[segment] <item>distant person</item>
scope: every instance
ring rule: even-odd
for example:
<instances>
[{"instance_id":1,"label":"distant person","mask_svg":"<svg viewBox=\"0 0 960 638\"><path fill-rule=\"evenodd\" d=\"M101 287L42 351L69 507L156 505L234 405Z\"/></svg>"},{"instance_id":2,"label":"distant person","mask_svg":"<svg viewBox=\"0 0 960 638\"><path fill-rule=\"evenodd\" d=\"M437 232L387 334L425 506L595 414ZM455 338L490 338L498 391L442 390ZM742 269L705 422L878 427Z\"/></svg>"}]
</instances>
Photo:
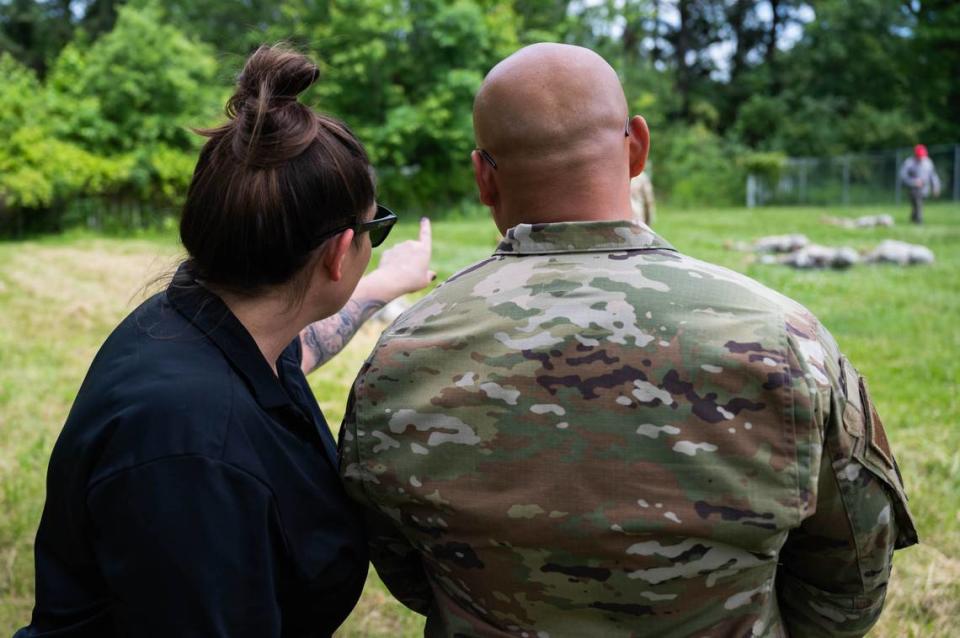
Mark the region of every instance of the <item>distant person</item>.
<instances>
[{"instance_id":1,"label":"distant person","mask_svg":"<svg viewBox=\"0 0 960 638\"><path fill-rule=\"evenodd\" d=\"M908 188L911 205L911 221L916 224L922 224L923 218L923 199L930 196L939 197L941 185L933 163L924 144L917 144L914 148L914 155L905 160L900 169L900 180Z\"/></svg>"},{"instance_id":2,"label":"distant person","mask_svg":"<svg viewBox=\"0 0 960 638\"><path fill-rule=\"evenodd\" d=\"M475 100L473 165L481 197L505 237L493 256L456 274L403 315L389 328L358 376L341 433L341 470L353 498L367 508L372 560L392 593L427 618L427 636L792 636L861 636L879 618L895 549L918 542L896 463L864 381L817 320L803 307L740 274L685 256L648 228L632 221L629 180L644 168L650 137L643 117L630 118L616 72L597 54L572 45L540 44L522 49L490 70Z\"/></svg>"},{"instance_id":3,"label":"distant person","mask_svg":"<svg viewBox=\"0 0 960 638\"><path fill-rule=\"evenodd\" d=\"M638 175L632 178L630 184L630 197L632 210L634 219L643 223L648 226L652 226L655 214L655 198L651 180L645 170Z\"/></svg>"},{"instance_id":4,"label":"distant person","mask_svg":"<svg viewBox=\"0 0 960 638\"><path fill-rule=\"evenodd\" d=\"M384 240L397 217L377 203L370 163L361 143L343 123L311 110L296 98L317 78L317 67L302 54L263 46L249 58L227 106L228 122L208 132L186 199L179 233L188 255L168 287L133 311L106 340L90 367L50 459L46 501L36 541L36 600L31 623L15 637L328 637L353 609L364 584L369 559L360 517L342 489L337 470L335 443L304 375L337 353L365 319L392 298L428 285L429 222L422 223L420 241L403 243L383 254L379 268L361 280L373 248Z\"/></svg>"}]
</instances>

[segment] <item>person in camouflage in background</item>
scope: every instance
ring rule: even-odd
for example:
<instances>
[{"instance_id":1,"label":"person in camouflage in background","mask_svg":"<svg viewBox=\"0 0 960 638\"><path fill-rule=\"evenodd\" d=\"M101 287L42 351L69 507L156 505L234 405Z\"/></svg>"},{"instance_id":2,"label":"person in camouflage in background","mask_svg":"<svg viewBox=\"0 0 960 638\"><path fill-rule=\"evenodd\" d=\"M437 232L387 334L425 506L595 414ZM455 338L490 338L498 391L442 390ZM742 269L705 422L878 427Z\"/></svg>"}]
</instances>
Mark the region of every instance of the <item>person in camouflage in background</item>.
<instances>
[{"instance_id":1,"label":"person in camouflage in background","mask_svg":"<svg viewBox=\"0 0 960 638\"><path fill-rule=\"evenodd\" d=\"M860 636L881 613L894 550L917 542L901 478L865 382L808 310L742 275L683 255L647 227L631 221L629 179L642 170L650 142L643 118L627 119L626 102L615 72L596 53L577 47L541 43L521 50L492 69L476 97L474 166L481 197L505 237L491 257L456 274L404 314L386 331L356 379L340 438L341 472L349 492L367 510L372 560L390 591L411 609L427 615L426 635L551 637L572 636Z\"/></svg>"}]
</instances>

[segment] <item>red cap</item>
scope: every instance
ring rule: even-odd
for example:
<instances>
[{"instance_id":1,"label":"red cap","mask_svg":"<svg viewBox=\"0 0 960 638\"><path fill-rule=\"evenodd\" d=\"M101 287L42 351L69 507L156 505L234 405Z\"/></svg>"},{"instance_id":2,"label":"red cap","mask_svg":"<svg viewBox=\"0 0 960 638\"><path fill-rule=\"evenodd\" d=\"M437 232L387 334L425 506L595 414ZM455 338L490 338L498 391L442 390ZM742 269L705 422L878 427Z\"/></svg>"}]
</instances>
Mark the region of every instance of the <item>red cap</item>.
<instances>
[{"instance_id":1,"label":"red cap","mask_svg":"<svg viewBox=\"0 0 960 638\"><path fill-rule=\"evenodd\" d=\"M917 144L914 148L914 153L916 157L921 158L928 156L927 148L922 144Z\"/></svg>"}]
</instances>

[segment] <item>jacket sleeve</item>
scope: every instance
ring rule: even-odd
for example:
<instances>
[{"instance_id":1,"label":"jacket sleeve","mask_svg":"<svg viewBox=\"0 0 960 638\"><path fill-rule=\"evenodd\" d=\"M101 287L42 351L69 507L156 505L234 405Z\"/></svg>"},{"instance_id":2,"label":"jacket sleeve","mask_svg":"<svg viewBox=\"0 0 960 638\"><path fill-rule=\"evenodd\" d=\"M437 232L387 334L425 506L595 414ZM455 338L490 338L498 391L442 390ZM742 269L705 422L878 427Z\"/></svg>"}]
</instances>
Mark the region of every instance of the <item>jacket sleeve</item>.
<instances>
[{"instance_id":1,"label":"jacket sleeve","mask_svg":"<svg viewBox=\"0 0 960 638\"><path fill-rule=\"evenodd\" d=\"M815 477L816 504L798 528L792 530L782 550L777 577L778 598L787 633L793 638L820 636L851 637L863 636L876 622L883 607L894 551L918 542L900 475L880 420L870 399L865 381L847 361L840 356L836 382L825 391L822 457Z\"/></svg>"},{"instance_id":2,"label":"jacket sleeve","mask_svg":"<svg viewBox=\"0 0 960 638\"><path fill-rule=\"evenodd\" d=\"M114 613L120 634L133 636L193 636L267 637L280 635L281 617L278 601L279 556L283 547L271 492L255 478L227 464L201 456L181 456L154 461L121 472L95 484L88 490L87 507L94 532L92 540L103 577L117 601Z\"/></svg>"},{"instance_id":3,"label":"jacket sleeve","mask_svg":"<svg viewBox=\"0 0 960 638\"><path fill-rule=\"evenodd\" d=\"M358 411L357 388L362 387L365 365L351 392L339 437L338 448L340 473L348 496L362 506L371 560L380 578L394 597L410 609L423 615L427 614L433 602L433 593L421 561L419 550L400 531L399 511L378 504L376 497L370 493L369 484L376 484L375 468L371 468L363 461L358 433Z\"/></svg>"},{"instance_id":4,"label":"jacket sleeve","mask_svg":"<svg viewBox=\"0 0 960 638\"><path fill-rule=\"evenodd\" d=\"M940 196L941 188L941 184L940 179L935 167L931 162L930 171L930 177L932 189L932 193L934 197Z\"/></svg>"},{"instance_id":5,"label":"jacket sleeve","mask_svg":"<svg viewBox=\"0 0 960 638\"><path fill-rule=\"evenodd\" d=\"M914 187L913 181L916 179L915 170L915 165L909 157L901 165L899 172L899 177L902 184L909 187Z\"/></svg>"}]
</instances>

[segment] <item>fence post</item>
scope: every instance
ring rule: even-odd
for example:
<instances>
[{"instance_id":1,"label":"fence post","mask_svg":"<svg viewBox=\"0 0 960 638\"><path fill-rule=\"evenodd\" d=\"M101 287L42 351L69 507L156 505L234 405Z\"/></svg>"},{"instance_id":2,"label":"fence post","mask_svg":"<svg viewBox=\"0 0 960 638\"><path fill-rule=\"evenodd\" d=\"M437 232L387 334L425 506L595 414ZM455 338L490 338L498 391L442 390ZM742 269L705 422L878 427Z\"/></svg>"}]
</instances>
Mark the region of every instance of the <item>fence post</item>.
<instances>
[{"instance_id":1,"label":"fence post","mask_svg":"<svg viewBox=\"0 0 960 638\"><path fill-rule=\"evenodd\" d=\"M850 156L844 156L842 162L843 160L842 169L843 167L842 176L843 182L842 199L844 207L849 205L849 198Z\"/></svg>"},{"instance_id":2,"label":"fence post","mask_svg":"<svg viewBox=\"0 0 960 638\"><path fill-rule=\"evenodd\" d=\"M954 151L953 176L953 199L955 202L960 201L960 144L954 144Z\"/></svg>"},{"instance_id":3,"label":"fence post","mask_svg":"<svg viewBox=\"0 0 960 638\"><path fill-rule=\"evenodd\" d=\"M747 175L746 188L746 208L754 208L756 204L756 177L753 173Z\"/></svg>"},{"instance_id":4,"label":"fence post","mask_svg":"<svg viewBox=\"0 0 960 638\"><path fill-rule=\"evenodd\" d=\"M895 185L895 204L901 204L901 181L899 176L901 161L901 153L899 149L895 153L894 179Z\"/></svg>"},{"instance_id":5,"label":"fence post","mask_svg":"<svg viewBox=\"0 0 960 638\"><path fill-rule=\"evenodd\" d=\"M799 165L800 170L798 194L799 195L797 203L803 205L807 203L806 198L807 172L807 164L806 160L802 160Z\"/></svg>"}]
</instances>

